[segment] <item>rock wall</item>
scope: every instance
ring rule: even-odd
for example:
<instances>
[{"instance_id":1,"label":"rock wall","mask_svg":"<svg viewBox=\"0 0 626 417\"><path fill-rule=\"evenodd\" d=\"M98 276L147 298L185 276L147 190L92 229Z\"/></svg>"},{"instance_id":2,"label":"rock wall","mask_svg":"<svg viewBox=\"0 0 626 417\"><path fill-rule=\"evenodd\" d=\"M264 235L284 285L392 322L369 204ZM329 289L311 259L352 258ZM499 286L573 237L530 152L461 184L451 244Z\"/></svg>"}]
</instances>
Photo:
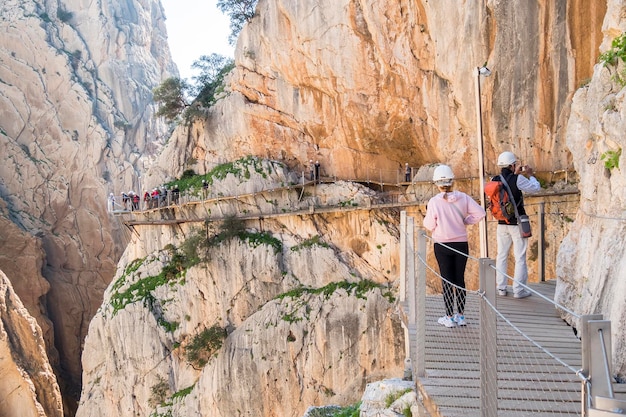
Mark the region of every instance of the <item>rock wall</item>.
<instances>
[{"instance_id":1,"label":"rock wall","mask_svg":"<svg viewBox=\"0 0 626 417\"><path fill-rule=\"evenodd\" d=\"M229 80L226 97L207 113L207 117L190 128L179 128L159 161L154 183L190 167L202 172L217 159L232 160L248 154L282 160L294 168L305 168L309 160L320 160L323 174L348 179L379 175L396 180L398 170L406 161L413 167L443 161L451 164L459 176L477 175L477 117L475 80L477 67L487 62L494 75L481 79L486 171L496 173L495 158L503 150L512 150L525 162L545 171L571 168L571 157L564 141L570 100L580 80L590 77L601 39L600 26L606 10L604 2L564 1L539 2L515 1L466 1L461 7L457 0L429 1L402 0L397 2L332 0L296 3L282 0L260 0L255 17L240 34L235 55L236 67ZM187 166L187 162L198 160L197 166Z\"/></svg>"},{"instance_id":2,"label":"rock wall","mask_svg":"<svg viewBox=\"0 0 626 417\"><path fill-rule=\"evenodd\" d=\"M7 269L19 295L44 329L51 357L61 357L54 364L68 385L66 392L76 400L80 389L82 344L91 318L100 304L104 290L112 278L123 248L119 226L106 213L106 194L137 185L141 158L157 148L165 140L166 128L152 117L151 90L162 78L177 72L168 49L162 9L159 0L104 2L37 0L5 0L0 3L0 202L2 206L3 246L0 267ZM54 324L54 339L50 338L46 315Z\"/></svg>"},{"instance_id":3,"label":"rock wall","mask_svg":"<svg viewBox=\"0 0 626 417\"><path fill-rule=\"evenodd\" d=\"M572 154L576 170L580 175L580 208L570 232L560 247L558 265L559 283L556 296L557 301L579 314L601 314L612 322L613 372L622 380L626 380L626 311L623 306L626 295L626 244L624 237L626 226L626 162L623 151L617 162L618 166L609 169L605 166L608 151L618 152L626 147L624 132L626 128L626 89L613 79L614 74L624 69L623 61L618 67L599 64L595 66L593 76L588 84L578 90L573 100L572 111L567 130L567 142ZM602 53L610 48L612 40L626 30L626 6L620 1L609 1L607 15L603 27L604 38L601 49ZM567 317L574 325L579 325L579 321L573 317Z\"/></svg>"},{"instance_id":4,"label":"rock wall","mask_svg":"<svg viewBox=\"0 0 626 417\"><path fill-rule=\"evenodd\" d=\"M563 244L564 267L561 300L590 309L596 304L616 315L611 293L618 284L606 278L615 264L567 269L595 246L622 257L617 236L621 225L619 170L607 173L591 162L606 150L619 147L621 96L617 87L606 87L606 76L594 66L601 41L603 50L621 29L622 2L581 0L544 2L482 0L474 2L401 0L397 2L362 0L304 1L260 0L255 18L243 29L236 50L236 69L230 74L223 98L192 126L178 128L146 177L143 161L159 151L167 136L165 128L152 118L150 89L175 71L166 43L162 9L157 0L108 2L33 0L4 0L0 6L0 202L8 239L0 241L8 256L0 256L0 268L11 268L10 279L15 283L20 295L48 335L45 315L54 322L54 344L60 354L60 371L77 397L80 380L79 356L86 329L116 268L121 251L121 229L105 212L105 196L111 192L160 184L190 168L203 173L218 163L251 154L283 161L296 170L305 168L310 159L322 161L322 174L358 179L372 175L395 179L404 161L415 167L441 161L451 164L459 176L476 175L476 67L486 62L495 74L480 80L487 173L496 171L493 161L502 149L510 150L540 170L570 169L572 162L581 175L581 192L586 200L578 216L576 232ZM582 97L568 126L572 95L591 74L594 80L577 94L593 98L601 107L585 107ZM583 287L599 304L571 298ZM609 192L611 206L593 195L596 189ZM608 97L609 111L596 123L596 116ZM48 294L41 275L51 284ZM48 345L53 363L57 353ZM594 220L585 219L585 213L595 214Z\"/></svg>"},{"instance_id":5,"label":"rock wall","mask_svg":"<svg viewBox=\"0 0 626 417\"><path fill-rule=\"evenodd\" d=\"M63 417L63 404L58 384L46 354L42 332L36 321L29 314L14 291L6 275L0 269L0 375L0 414L4 416L45 417Z\"/></svg>"},{"instance_id":6,"label":"rock wall","mask_svg":"<svg viewBox=\"0 0 626 417\"><path fill-rule=\"evenodd\" d=\"M197 205L198 223L134 226L136 232L120 263L120 269L105 296L105 301L91 323L83 357L84 387L77 416L148 416L153 414L230 416L237 415L300 417L310 405L357 403L367 383L391 376L401 376L404 364L403 332L394 307L390 279L398 275L398 212L372 214L368 211L327 214L279 216L245 221L246 230L258 238L232 238L200 250L205 260L192 267L179 269L176 277L153 287L150 283L180 256L189 256L188 247L205 248L201 242L219 231L219 223L202 223L207 211L228 213L237 211L237 201L232 200L220 208ZM222 345L212 352L210 338L202 339L200 360L192 355L194 339L215 324L227 334ZM285 183L285 176L265 178L272 169L238 180L231 174L224 181L249 188L268 180L278 186ZM321 187L319 198L345 198L346 186ZM291 190L273 203L282 208L290 198L298 199L298 190ZM353 187L352 201L361 201L369 191L363 187ZM253 213L260 208L251 203L245 205ZM146 288L155 288L150 296L142 290ZM199 230L203 234L200 242L194 237ZM184 218L194 218L192 213L184 213ZM262 197L258 204L269 204Z\"/></svg>"}]
</instances>

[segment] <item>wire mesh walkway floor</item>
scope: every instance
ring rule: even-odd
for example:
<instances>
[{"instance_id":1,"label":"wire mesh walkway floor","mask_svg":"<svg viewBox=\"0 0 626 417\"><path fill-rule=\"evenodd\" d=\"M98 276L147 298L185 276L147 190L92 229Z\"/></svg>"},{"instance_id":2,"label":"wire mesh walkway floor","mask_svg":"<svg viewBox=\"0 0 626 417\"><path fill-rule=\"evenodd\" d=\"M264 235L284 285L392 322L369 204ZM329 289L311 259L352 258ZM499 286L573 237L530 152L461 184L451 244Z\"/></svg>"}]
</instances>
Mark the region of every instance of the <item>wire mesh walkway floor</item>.
<instances>
[{"instance_id":1,"label":"wire mesh walkway floor","mask_svg":"<svg viewBox=\"0 0 626 417\"><path fill-rule=\"evenodd\" d=\"M477 294L468 292L465 314L468 325L464 327L447 328L438 324L437 319L443 315L444 305L441 295L426 296L426 376L416 381L425 405L433 417L480 416L480 384L479 351L480 347L479 298ZM545 416L581 416L581 382L574 372L559 363L520 334L502 318L497 319L497 353L493 355L493 366L497 366L498 384L497 396L498 417ZM498 297L496 308L516 327L552 354L573 368L581 369L581 345L572 328L560 318L554 306L537 296L516 300L509 291L508 297ZM531 284L533 289L553 300L555 281ZM615 389L617 396L626 391L625 383Z\"/></svg>"}]
</instances>

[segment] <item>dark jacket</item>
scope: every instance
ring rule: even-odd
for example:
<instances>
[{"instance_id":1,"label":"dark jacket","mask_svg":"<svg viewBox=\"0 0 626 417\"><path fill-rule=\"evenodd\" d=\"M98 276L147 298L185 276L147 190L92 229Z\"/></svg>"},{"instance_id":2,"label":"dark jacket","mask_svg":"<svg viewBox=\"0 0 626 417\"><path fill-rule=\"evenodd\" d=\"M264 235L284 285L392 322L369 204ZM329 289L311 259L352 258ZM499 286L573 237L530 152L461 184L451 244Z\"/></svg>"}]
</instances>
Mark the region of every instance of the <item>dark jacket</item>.
<instances>
[{"instance_id":1,"label":"dark jacket","mask_svg":"<svg viewBox=\"0 0 626 417\"><path fill-rule=\"evenodd\" d=\"M506 180L509 186L516 204L519 215L524 215L526 214L524 206L523 196L522 191L518 188L517 183L518 175L513 173L508 167L501 169L501 174L492 178L495 181L502 181L502 178ZM517 225L517 218L510 223L506 223L505 221L498 221L498 224L502 224Z\"/></svg>"}]
</instances>

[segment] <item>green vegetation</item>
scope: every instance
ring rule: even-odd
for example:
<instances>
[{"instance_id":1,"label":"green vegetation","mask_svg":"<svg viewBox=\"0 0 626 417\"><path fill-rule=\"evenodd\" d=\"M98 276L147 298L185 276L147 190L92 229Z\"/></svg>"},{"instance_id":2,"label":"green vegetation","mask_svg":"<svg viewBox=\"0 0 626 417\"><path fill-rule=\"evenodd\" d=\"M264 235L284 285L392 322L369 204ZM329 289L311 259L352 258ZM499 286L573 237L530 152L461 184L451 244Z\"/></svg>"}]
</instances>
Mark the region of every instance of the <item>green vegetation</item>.
<instances>
[{"instance_id":1,"label":"green vegetation","mask_svg":"<svg viewBox=\"0 0 626 417\"><path fill-rule=\"evenodd\" d=\"M344 202L340 202L337 204L341 207L354 207L358 206L358 203L354 202L351 198L350 200Z\"/></svg>"},{"instance_id":2,"label":"green vegetation","mask_svg":"<svg viewBox=\"0 0 626 417\"><path fill-rule=\"evenodd\" d=\"M359 417L360 413L360 410L361 402L357 402L359 403L353 404L354 405L344 407L332 414L331 413L331 417Z\"/></svg>"},{"instance_id":3,"label":"green vegetation","mask_svg":"<svg viewBox=\"0 0 626 417\"><path fill-rule=\"evenodd\" d=\"M203 55L196 61L192 64L192 68L200 70L200 75L193 78L196 84L196 92L197 96L194 102L199 103L208 108L215 103L219 95L224 92L224 78L234 67L234 60L225 57L214 53L210 55Z\"/></svg>"},{"instance_id":4,"label":"green vegetation","mask_svg":"<svg viewBox=\"0 0 626 417\"><path fill-rule=\"evenodd\" d=\"M155 116L160 117L164 117L167 121L172 122L177 121L183 112L192 104L188 102L187 96L191 88L190 84L185 80L177 77L169 77L153 90L153 99L159 106Z\"/></svg>"},{"instance_id":5,"label":"green vegetation","mask_svg":"<svg viewBox=\"0 0 626 417\"><path fill-rule=\"evenodd\" d=\"M143 301L151 308L154 304L155 300L151 293L158 287L170 282L184 277L185 270L193 265L185 257L176 251L172 251L170 262L164 266L161 272L155 276L151 276L140 279L128 286L126 290L122 291L118 291L124 283L126 276L132 273L143 263L143 260L136 260L127 267L124 274L116 282L113 286L114 292L111 297L110 303L113 309L114 316L120 310L124 309L127 305L139 301Z\"/></svg>"},{"instance_id":6,"label":"green vegetation","mask_svg":"<svg viewBox=\"0 0 626 417\"><path fill-rule=\"evenodd\" d=\"M222 347L223 341L227 335L226 330L223 328L215 325L209 328L206 328L192 338L192 339L185 347L186 358L194 367L201 368L205 366L210 358Z\"/></svg>"},{"instance_id":7,"label":"green vegetation","mask_svg":"<svg viewBox=\"0 0 626 417\"><path fill-rule=\"evenodd\" d=\"M126 266L124 272L120 278L115 282L112 288L115 291L121 287L125 282L126 278L132 274L134 274L144 262L146 258L140 258L134 260Z\"/></svg>"},{"instance_id":8,"label":"green vegetation","mask_svg":"<svg viewBox=\"0 0 626 417\"><path fill-rule=\"evenodd\" d=\"M297 252L298 251L302 249L309 248L313 246L318 246L326 248L330 248L330 245L327 243L322 241L320 236L319 235L315 235L315 236L305 240L299 244L292 247L291 246L291 251Z\"/></svg>"},{"instance_id":9,"label":"green vegetation","mask_svg":"<svg viewBox=\"0 0 626 417\"><path fill-rule=\"evenodd\" d=\"M330 283L325 286L320 288L300 287L274 297L281 300L288 297L293 298L300 298L306 294L314 295L323 294L327 299L336 291L343 288L347 293L352 294L358 298L362 299L366 299L366 293L376 288L387 291L383 291L383 296L387 298L390 303L394 303L395 299L392 294L384 285L376 283L370 280L361 280L357 282L340 281Z\"/></svg>"},{"instance_id":10,"label":"green vegetation","mask_svg":"<svg viewBox=\"0 0 626 417\"><path fill-rule=\"evenodd\" d=\"M279 254L282 250L282 242L267 232L263 232L251 233L246 231L237 236L243 241L247 241L249 245L255 248L261 245L266 245L271 247L274 249L274 253Z\"/></svg>"},{"instance_id":11,"label":"green vegetation","mask_svg":"<svg viewBox=\"0 0 626 417\"><path fill-rule=\"evenodd\" d=\"M610 49L603 53L599 56L599 60L606 65L616 65L619 60L626 62L626 33L622 33L621 35L613 39Z\"/></svg>"},{"instance_id":12,"label":"green vegetation","mask_svg":"<svg viewBox=\"0 0 626 417\"><path fill-rule=\"evenodd\" d=\"M313 288L301 286L276 296L275 299L282 300L289 298L295 300L295 305L293 305L290 312L284 313L281 319L289 323L295 323L303 320L307 317L311 310L306 301L305 296L322 295L327 299L339 289L344 289L347 293L362 299L366 299L366 293L378 287L381 291L383 296L391 303L395 302L395 298L389 290L384 286L369 280L362 280L358 282L346 282L348 281L333 282L321 288ZM300 308L305 308L301 313Z\"/></svg>"},{"instance_id":13,"label":"green vegetation","mask_svg":"<svg viewBox=\"0 0 626 417\"><path fill-rule=\"evenodd\" d=\"M164 319L163 310L161 303L150 293L145 295L144 302L147 308L151 311L157 322L165 331L172 333L181 325L177 322L170 322Z\"/></svg>"},{"instance_id":14,"label":"green vegetation","mask_svg":"<svg viewBox=\"0 0 626 417\"><path fill-rule=\"evenodd\" d=\"M600 55L598 60L606 66L615 66L619 65L619 62L626 63L626 33L622 33L621 35L613 39L610 49ZM617 83L622 87L626 86L626 67L620 71L615 73L612 78Z\"/></svg>"},{"instance_id":15,"label":"green vegetation","mask_svg":"<svg viewBox=\"0 0 626 417\"><path fill-rule=\"evenodd\" d=\"M195 386L195 384L192 385L177 392L173 394L171 398L173 403L176 399L181 399L189 395Z\"/></svg>"},{"instance_id":16,"label":"green vegetation","mask_svg":"<svg viewBox=\"0 0 626 417\"><path fill-rule=\"evenodd\" d=\"M193 189L199 195L202 189L202 180L206 180L210 186L216 181L225 179L229 173L241 179L250 179L252 171L256 172L264 178L271 172L269 168L267 172L263 169L263 163L261 159L255 156L248 156L238 160L218 165L205 175L195 175L192 170L186 175L184 174L178 179L166 183L165 186L169 188L175 184L177 184L181 192Z\"/></svg>"},{"instance_id":17,"label":"green vegetation","mask_svg":"<svg viewBox=\"0 0 626 417\"><path fill-rule=\"evenodd\" d=\"M165 405L165 400L169 393L169 385L166 380L162 376L157 383L151 387L151 396L148 402L153 407L159 405Z\"/></svg>"},{"instance_id":18,"label":"green vegetation","mask_svg":"<svg viewBox=\"0 0 626 417\"><path fill-rule=\"evenodd\" d=\"M385 405L388 409L393 403L394 402L405 394L412 391L412 389L408 388L407 389L389 394L385 399Z\"/></svg>"},{"instance_id":19,"label":"green vegetation","mask_svg":"<svg viewBox=\"0 0 626 417\"><path fill-rule=\"evenodd\" d=\"M200 75L193 78L193 83L177 77L171 77L165 80L153 90L153 99L159 107L156 114L157 117L163 117L170 122L184 121L185 124L189 124L193 118L202 114L201 107L209 107L215 103L219 94L224 91L224 78L234 67L233 60L217 54L212 54L208 56L204 55L192 64L193 68L200 70Z\"/></svg>"},{"instance_id":20,"label":"green vegetation","mask_svg":"<svg viewBox=\"0 0 626 417\"><path fill-rule=\"evenodd\" d=\"M218 9L223 13L228 15L230 19L230 25L231 33L229 36L229 42L232 46L235 44L237 37L244 25L254 17L255 10L258 0L218 0L217 5Z\"/></svg>"},{"instance_id":21,"label":"green vegetation","mask_svg":"<svg viewBox=\"0 0 626 417\"><path fill-rule=\"evenodd\" d=\"M615 168L619 168L619 159L622 152L621 146L617 151L611 150L604 152L601 156L601 160L603 160L605 168L610 171Z\"/></svg>"},{"instance_id":22,"label":"green vegetation","mask_svg":"<svg viewBox=\"0 0 626 417\"><path fill-rule=\"evenodd\" d=\"M271 246L276 254L282 252L282 242L267 232L251 232L246 230L244 222L235 217L229 217L220 223L218 232L211 235L208 229L204 230L197 229L181 246L182 257L187 260L187 268L202 262L206 262L210 259L209 254L209 249L218 246L222 243L231 239L237 238L255 248L261 245Z\"/></svg>"}]
</instances>

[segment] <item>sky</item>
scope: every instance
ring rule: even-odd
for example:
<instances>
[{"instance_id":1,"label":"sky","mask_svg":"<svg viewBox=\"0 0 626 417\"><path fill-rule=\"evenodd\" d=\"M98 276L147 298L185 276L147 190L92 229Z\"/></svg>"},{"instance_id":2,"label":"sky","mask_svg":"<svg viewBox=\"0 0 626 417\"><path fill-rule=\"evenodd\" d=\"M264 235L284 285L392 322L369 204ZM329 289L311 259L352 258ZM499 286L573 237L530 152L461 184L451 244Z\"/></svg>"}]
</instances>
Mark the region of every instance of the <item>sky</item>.
<instances>
[{"instance_id":1,"label":"sky","mask_svg":"<svg viewBox=\"0 0 626 417\"><path fill-rule=\"evenodd\" d=\"M232 58L234 53L234 47L228 44L228 37L230 33L229 18L215 7L218 0L161 0L165 12L169 46L172 53L172 57L178 68L181 78L191 79L194 72L191 68L192 63L202 55L208 55L215 53Z\"/></svg>"}]
</instances>

